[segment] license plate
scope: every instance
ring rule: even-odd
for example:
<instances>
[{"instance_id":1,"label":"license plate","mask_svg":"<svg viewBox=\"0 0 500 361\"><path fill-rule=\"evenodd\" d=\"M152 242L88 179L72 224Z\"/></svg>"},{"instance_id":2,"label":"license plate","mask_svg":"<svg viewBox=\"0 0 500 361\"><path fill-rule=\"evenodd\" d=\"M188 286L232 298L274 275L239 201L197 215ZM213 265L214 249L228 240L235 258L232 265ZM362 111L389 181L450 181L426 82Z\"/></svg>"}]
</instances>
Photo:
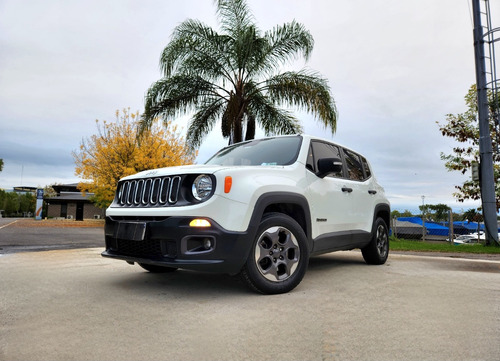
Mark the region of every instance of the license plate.
<instances>
[{"instance_id":1,"label":"license plate","mask_svg":"<svg viewBox=\"0 0 500 361\"><path fill-rule=\"evenodd\" d=\"M120 222L117 229L116 234L116 238L121 239L137 241L142 241L145 239L146 229L146 222Z\"/></svg>"}]
</instances>

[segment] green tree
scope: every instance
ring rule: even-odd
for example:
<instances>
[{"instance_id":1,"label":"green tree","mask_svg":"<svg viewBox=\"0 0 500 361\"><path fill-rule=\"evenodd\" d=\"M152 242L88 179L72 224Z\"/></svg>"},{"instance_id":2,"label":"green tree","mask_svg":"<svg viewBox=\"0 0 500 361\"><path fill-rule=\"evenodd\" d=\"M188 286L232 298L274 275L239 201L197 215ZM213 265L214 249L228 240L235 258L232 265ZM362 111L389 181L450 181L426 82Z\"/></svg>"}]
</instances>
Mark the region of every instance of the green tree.
<instances>
[{"instance_id":1,"label":"green tree","mask_svg":"<svg viewBox=\"0 0 500 361\"><path fill-rule=\"evenodd\" d=\"M391 218L409 217L413 217L413 215L410 211L405 209L403 212L396 210L391 211Z\"/></svg>"},{"instance_id":2,"label":"green tree","mask_svg":"<svg viewBox=\"0 0 500 361\"><path fill-rule=\"evenodd\" d=\"M160 59L160 67L164 77L152 84L145 97L145 110L141 123L141 129L147 129L158 115L166 119L190 112L194 113L188 127L187 140L192 149L197 148L220 119L223 138L229 139L229 144L255 138L256 125L260 126L266 134L292 134L301 132L300 122L292 113L280 106L296 106L313 114L334 133L336 129L337 111L326 79L315 72L306 70L280 72L280 67L301 56L308 60L313 49L314 41L312 36L301 24L294 21L274 28L263 33L259 30L245 0L216 0L218 20L221 26L220 33L197 20L186 20L175 28L170 42L164 49Z\"/></svg>"},{"instance_id":3,"label":"green tree","mask_svg":"<svg viewBox=\"0 0 500 361\"><path fill-rule=\"evenodd\" d=\"M477 99L477 90L475 85L472 85L465 97L465 102L467 109L464 113L456 114L448 114L444 124L437 123L440 127L443 136L454 138L459 144L453 149L451 154L447 154L441 153L441 159L445 161L445 167L450 171L458 171L464 174L468 172L471 174L472 162L479 162L479 127L477 119L478 114ZM500 169L499 136L495 130L495 122L492 116L490 122L491 137L493 149L494 176L496 191L496 200L497 212L500 208ZM456 185L457 192L453 194L458 201L463 202L468 199L479 200L481 196L479 183L471 179L466 180L462 185ZM495 114L496 109L500 108L500 98L495 100L490 92L489 96L490 114Z\"/></svg>"},{"instance_id":4,"label":"green tree","mask_svg":"<svg viewBox=\"0 0 500 361\"><path fill-rule=\"evenodd\" d=\"M481 222L483 221L483 217L481 213L476 209L470 209L463 213L463 215L464 219L469 221L470 222Z\"/></svg>"},{"instance_id":5,"label":"green tree","mask_svg":"<svg viewBox=\"0 0 500 361\"><path fill-rule=\"evenodd\" d=\"M5 211L6 196L6 192L2 189L0 189L0 210Z\"/></svg>"},{"instance_id":6,"label":"green tree","mask_svg":"<svg viewBox=\"0 0 500 361\"><path fill-rule=\"evenodd\" d=\"M391 213L391 218L397 218L401 217L401 213L397 210L392 210Z\"/></svg>"},{"instance_id":7,"label":"green tree","mask_svg":"<svg viewBox=\"0 0 500 361\"><path fill-rule=\"evenodd\" d=\"M435 221L446 221L448 218L448 212L452 209L448 206L444 204L438 204L434 205L430 204L426 204L426 205L419 206L419 208L425 218L430 218Z\"/></svg>"},{"instance_id":8,"label":"green tree","mask_svg":"<svg viewBox=\"0 0 500 361\"><path fill-rule=\"evenodd\" d=\"M433 218L437 221L447 221L449 217L449 212L451 208L445 204L437 204L435 205L430 205L430 208L433 212Z\"/></svg>"},{"instance_id":9,"label":"green tree","mask_svg":"<svg viewBox=\"0 0 500 361\"><path fill-rule=\"evenodd\" d=\"M44 198L48 198L55 197L57 196L57 192L55 191L53 187L54 185L58 185L58 183L55 183L51 185L46 185L43 189Z\"/></svg>"},{"instance_id":10,"label":"green tree","mask_svg":"<svg viewBox=\"0 0 500 361\"><path fill-rule=\"evenodd\" d=\"M33 213L35 212L36 204L36 197L31 193L26 193L20 194L16 192L7 192L3 190L0 190L0 210L3 210L6 216L13 216L30 212Z\"/></svg>"},{"instance_id":11,"label":"green tree","mask_svg":"<svg viewBox=\"0 0 500 361\"><path fill-rule=\"evenodd\" d=\"M401 217L413 217L413 215L411 211L405 209L405 210L402 214L401 212Z\"/></svg>"},{"instance_id":12,"label":"green tree","mask_svg":"<svg viewBox=\"0 0 500 361\"><path fill-rule=\"evenodd\" d=\"M19 212L23 214L26 213L35 213L36 203L36 198L33 194L29 193L27 193L19 195Z\"/></svg>"},{"instance_id":13,"label":"green tree","mask_svg":"<svg viewBox=\"0 0 500 361\"><path fill-rule=\"evenodd\" d=\"M6 192L5 202L4 205L4 209L7 216L15 215L19 212L20 204L19 199L19 195L15 192Z\"/></svg>"},{"instance_id":14,"label":"green tree","mask_svg":"<svg viewBox=\"0 0 500 361\"><path fill-rule=\"evenodd\" d=\"M4 165L3 159L0 159L0 173L3 169L3 165Z\"/></svg>"}]
</instances>

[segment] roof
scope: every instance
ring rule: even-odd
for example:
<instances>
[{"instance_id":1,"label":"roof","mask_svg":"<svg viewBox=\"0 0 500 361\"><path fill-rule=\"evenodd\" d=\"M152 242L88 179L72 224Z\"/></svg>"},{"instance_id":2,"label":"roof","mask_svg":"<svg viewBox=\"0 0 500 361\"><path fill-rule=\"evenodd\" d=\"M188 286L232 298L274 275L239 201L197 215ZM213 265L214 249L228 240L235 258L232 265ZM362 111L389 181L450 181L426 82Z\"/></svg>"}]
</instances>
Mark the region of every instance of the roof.
<instances>
[{"instance_id":1,"label":"roof","mask_svg":"<svg viewBox=\"0 0 500 361\"><path fill-rule=\"evenodd\" d=\"M13 190L16 192L36 192L37 188L38 187L24 186L16 186L18 187L13 187Z\"/></svg>"},{"instance_id":2,"label":"roof","mask_svg":"<svg viewBox=\"0 0 500 361\"><path fill-rule=\"evenodd\" d=\"M60 202L79 201L85 201L90 202L90 197L93 196L93 193L86 193L84 197L81 192L62 192L57 196L44 199L50 202Z\"/></svg>"},{"instance_id":3,"label":"roof","mask_svg":"<svg viewBox=\"0 0 500 361\"><path fill-rule=\"evenodd\" d=\"M77 188L77 187L79 183L73 183L69 184L58 184L52 185L52 187L58 194L61 192L79 192Z\"/></svg>"}]
</instances>

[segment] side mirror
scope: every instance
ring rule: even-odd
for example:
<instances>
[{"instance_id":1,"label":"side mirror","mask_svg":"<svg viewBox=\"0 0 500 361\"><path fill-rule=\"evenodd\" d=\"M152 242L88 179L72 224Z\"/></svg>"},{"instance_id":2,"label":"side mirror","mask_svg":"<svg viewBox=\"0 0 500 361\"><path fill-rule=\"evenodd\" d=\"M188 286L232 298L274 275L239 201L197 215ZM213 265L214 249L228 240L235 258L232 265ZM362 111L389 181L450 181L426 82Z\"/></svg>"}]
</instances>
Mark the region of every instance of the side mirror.
<instances>
[{"instance_id":1,"label":"side mirror","mask_svg":"<svg viewBox=\"0 0 500 361\"><path fill-rule=\"evenodd\" d=\"M342 172L343 164L341 160L337 158L323 158L318 160L318 171L316 174L318 177L323 178L327 175L331 173L337 173Z\"/></svg>"}]
</instances>

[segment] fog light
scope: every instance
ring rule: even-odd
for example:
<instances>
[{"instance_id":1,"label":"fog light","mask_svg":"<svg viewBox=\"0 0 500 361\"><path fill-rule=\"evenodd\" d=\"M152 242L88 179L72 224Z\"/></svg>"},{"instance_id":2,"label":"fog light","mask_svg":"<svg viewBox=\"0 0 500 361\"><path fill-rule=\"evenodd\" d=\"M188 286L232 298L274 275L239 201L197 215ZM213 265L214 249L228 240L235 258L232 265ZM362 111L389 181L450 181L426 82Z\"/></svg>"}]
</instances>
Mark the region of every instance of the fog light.
<instances>
[{"instance_id":1,"label":"fog light","mask_svg":"<svg viewBox=\"0 0 500 361\"><path fill-rule=\"evenodd\" d=\"M209 221L205 219L194 219L190 221L189 226L192 227L210 227L211 225Z\"/></svg>"},{"instance_id":2,"label":"fog light","mask_svg":"<svg viewBox=\"0 0 500 361\"><path fill-rule=\"evenodd\" d=\"M203 247L207 250L211 249L212 247L212 243L211 239L205 238L203 242Z\"/></svg>"}]
</instances>

